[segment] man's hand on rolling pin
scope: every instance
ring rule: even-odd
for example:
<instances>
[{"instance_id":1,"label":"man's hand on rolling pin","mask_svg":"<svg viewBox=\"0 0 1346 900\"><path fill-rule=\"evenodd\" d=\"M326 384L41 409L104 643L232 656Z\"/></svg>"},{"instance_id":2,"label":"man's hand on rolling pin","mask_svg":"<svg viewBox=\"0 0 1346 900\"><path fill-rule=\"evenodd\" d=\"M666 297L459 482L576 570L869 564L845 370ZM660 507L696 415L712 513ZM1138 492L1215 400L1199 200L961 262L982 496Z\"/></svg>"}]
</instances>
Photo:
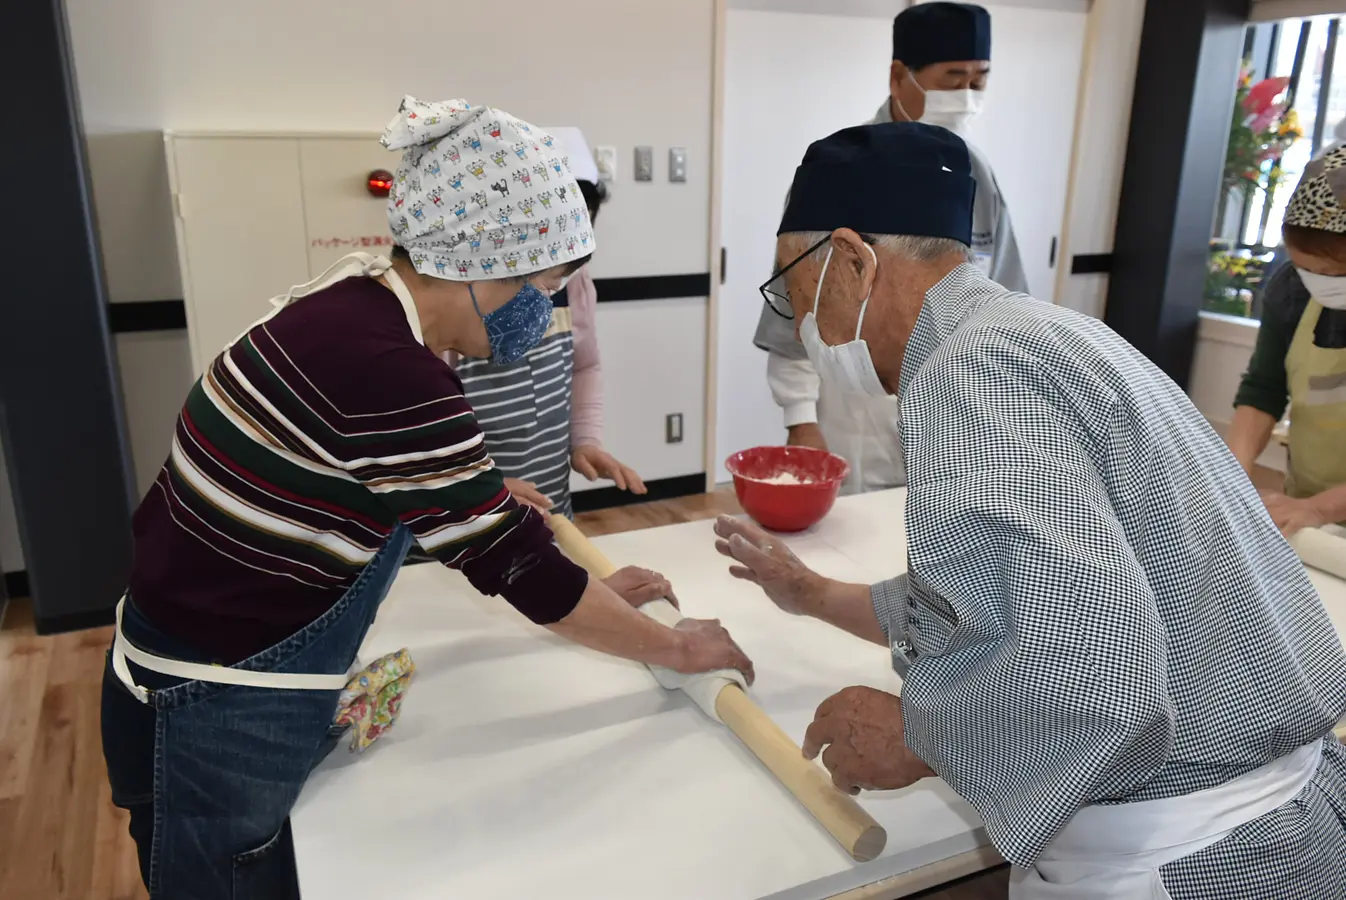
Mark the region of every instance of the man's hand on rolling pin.
<instances>
[{"instance_id":1,"label":"man's hand on rolling pin","mask_svg":"<svg viewBox=\"0 0 1346 900\"><path fill-rule=\"evenodd\" d=\"M824 701L817 709L814 720L807 730L803 750L806 759L815 759L821 751L823 764L831 774L835 787L847 794L858 794L860 790L896 790L937 774L904 745L904 721L901 698L891 694L864 686L852 686L843 690Z\"/></svg>"},{"instance_id":2,"label":"man's hand on rolling pin","mask_svg":"<svg viewBox=\"0 0 1346 900\"><path fill-rule=\"evenodd\" d=\"M734 669L744 674L749 686L755 681L755 675L752 662L733 640L726 629L721 626L719 620L703 620L684 618L676 626L675 630L681 633L683 641L678 663L670 667L683 674L694 674L721 669Z\"/></svg>"},{"instance_id":3,"label":"man's hand on rolling pin","mask_svg":"<svg viewBox=\"0 0 1346 900\"><path fill-rule=\"evenodd\" d=\"M505 478L504 483L506 488L518 502L532 507L545 514L553 507L552 501L539 491L535 483L511 478Z\"/></svg>"},{"instance_id":4,"label":"man's hand on rolling pin","mask_svg":"<svg viewBox=\"0 0 1346 900\"><path fill-rule=\"evenodd\" d=\"M661 574L647 569L631 566L619 570L607 578L603 579L604 583L633 607L638 608L646 603L662 598L667 600L677 609L678 603L670 584Z\"/></svg>"},{"instance_id":5,"label":"man's hand on rolling pin","mask_svg":"<svg viewBox=\"0 0 1346 900\"><path fill-rule=\"evenodd\" d=\"M719 516L714 527L717 552L739 564L730 567L730 575L757 584L780 609L792 615L813 615L813 601L820 597L826 586L826 579L809 569L782 543L773 539L765 531L746 521L727 516Z\"/></svg>"}]
</instances>

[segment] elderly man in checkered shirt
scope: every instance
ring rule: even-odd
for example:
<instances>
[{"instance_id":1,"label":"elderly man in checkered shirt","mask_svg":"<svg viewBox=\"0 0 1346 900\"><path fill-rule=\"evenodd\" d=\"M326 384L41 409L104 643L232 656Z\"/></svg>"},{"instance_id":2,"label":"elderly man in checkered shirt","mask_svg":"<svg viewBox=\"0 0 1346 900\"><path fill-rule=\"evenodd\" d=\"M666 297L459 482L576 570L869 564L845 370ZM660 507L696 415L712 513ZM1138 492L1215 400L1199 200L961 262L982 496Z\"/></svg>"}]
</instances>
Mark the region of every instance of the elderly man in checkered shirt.
<instances>
[{"instance_id":1,"label":"elderly man in checkered shirt","mask_svg":"<svg viewBox=\"0 0 1346 900\"><path fill-rule=\"evenodd\" d=\"M1004 290L966 262L975 189L966 146L949 131L906 122L848 129L812 145L797 171L778 240L778 272L762 294L798 321L798 334L821 377L856 395L896 394L907 470L907 575L871 587L823 580L754 526L726 518L716 524L719 550L787 612L814 616L891 648L904 695L851 687L821 704L804 748L822 759L841 790L898 789L937 774L979 811L994 846L1016 866L1010 896L1026 900L1130 898L1346 899L1346 750L1330 734L1346 710L1346 654L1296 554L1281 537L1241 468L1176 385L1101 322Z\"/></svg>"}]
</instances>

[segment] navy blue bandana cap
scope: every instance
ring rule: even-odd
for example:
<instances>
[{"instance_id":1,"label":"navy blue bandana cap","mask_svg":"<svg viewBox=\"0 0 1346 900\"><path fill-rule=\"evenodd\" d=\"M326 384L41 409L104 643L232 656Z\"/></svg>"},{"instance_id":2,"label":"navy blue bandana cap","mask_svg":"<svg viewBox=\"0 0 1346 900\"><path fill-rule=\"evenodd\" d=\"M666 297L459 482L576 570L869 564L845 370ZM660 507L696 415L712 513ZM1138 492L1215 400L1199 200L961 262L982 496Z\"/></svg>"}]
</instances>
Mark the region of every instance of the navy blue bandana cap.
<instances>
[{"instance_id":1,"label":"navy blue bandana cap","mask_svg":"<svg viewBox=\"0 0 1346 900\"><path fill-rule=\"evenodd\" d=\"M845 226L865 235L903 235L953 239L970 247L976 186L967 145L952 132L935 126L904 122L851 127L812 144L797 169L778 233L830 232Z\"/></svg>"},{"instance_id":2,"label":"navy blue bandana cap","mask_svg":"<svg viewBox=\"0 0 1346 900\"><path fill-rule=\"evenodd\" d=\"M893 59L901 61L911 69L920 69L933 63L964 61L989 61L991 57L991 18L989 12L982 7L967 3L933 2L909 7L895 18L893 26Z\"/></svg>"}]
</instances>

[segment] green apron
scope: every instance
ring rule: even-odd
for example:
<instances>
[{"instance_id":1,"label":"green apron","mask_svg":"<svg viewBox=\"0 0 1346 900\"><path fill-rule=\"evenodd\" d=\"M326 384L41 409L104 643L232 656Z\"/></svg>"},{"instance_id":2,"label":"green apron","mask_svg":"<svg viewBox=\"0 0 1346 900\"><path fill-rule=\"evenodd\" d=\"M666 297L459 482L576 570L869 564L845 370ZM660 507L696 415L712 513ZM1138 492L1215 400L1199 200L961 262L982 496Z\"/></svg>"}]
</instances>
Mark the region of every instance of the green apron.
<instances>
[{"instance_id":1,"label":"green apron","mask_svg":"<svg viewBox=\"0 0 1346 900\"><path fill-rule=\"evenodd\" d=\"M1289 496L1303 499L1346 483L1346 349L1327 349L1314 345L1315 331L1324 306L1311 299L1300 320L1285 361L1290 399L1289 456L1286 491Z\"/></svg>"}]
</instances>

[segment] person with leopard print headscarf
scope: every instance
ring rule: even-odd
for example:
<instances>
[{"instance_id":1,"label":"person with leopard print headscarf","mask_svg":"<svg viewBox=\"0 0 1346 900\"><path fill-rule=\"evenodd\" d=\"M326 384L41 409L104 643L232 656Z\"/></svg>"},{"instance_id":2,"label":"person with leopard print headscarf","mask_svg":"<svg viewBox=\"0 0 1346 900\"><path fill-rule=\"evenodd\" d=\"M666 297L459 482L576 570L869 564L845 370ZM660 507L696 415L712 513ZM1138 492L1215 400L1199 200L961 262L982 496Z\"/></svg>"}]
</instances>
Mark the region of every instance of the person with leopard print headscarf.
<instances>
[{"instance_id":1,"label":"person with leopard print headscarf","mask_svg":"<svg viewBox=\"0 0 1346 900\"><path fill-rule=\"evenodd\" d=\"M1346 146L1337 144L1308 165L1288 205L1282 235L1290 264L1277 269L1263 287L1263 314L1255 351L1235 399L1235 415L1226 440L1237 459L1249 471L1266 447L1277 423L1289 407L1289 466L1283 491L1263 492L1263 500L1277 525L1287 537L1307 528L1346 522Z\"/></svg>"}]
</instances>

